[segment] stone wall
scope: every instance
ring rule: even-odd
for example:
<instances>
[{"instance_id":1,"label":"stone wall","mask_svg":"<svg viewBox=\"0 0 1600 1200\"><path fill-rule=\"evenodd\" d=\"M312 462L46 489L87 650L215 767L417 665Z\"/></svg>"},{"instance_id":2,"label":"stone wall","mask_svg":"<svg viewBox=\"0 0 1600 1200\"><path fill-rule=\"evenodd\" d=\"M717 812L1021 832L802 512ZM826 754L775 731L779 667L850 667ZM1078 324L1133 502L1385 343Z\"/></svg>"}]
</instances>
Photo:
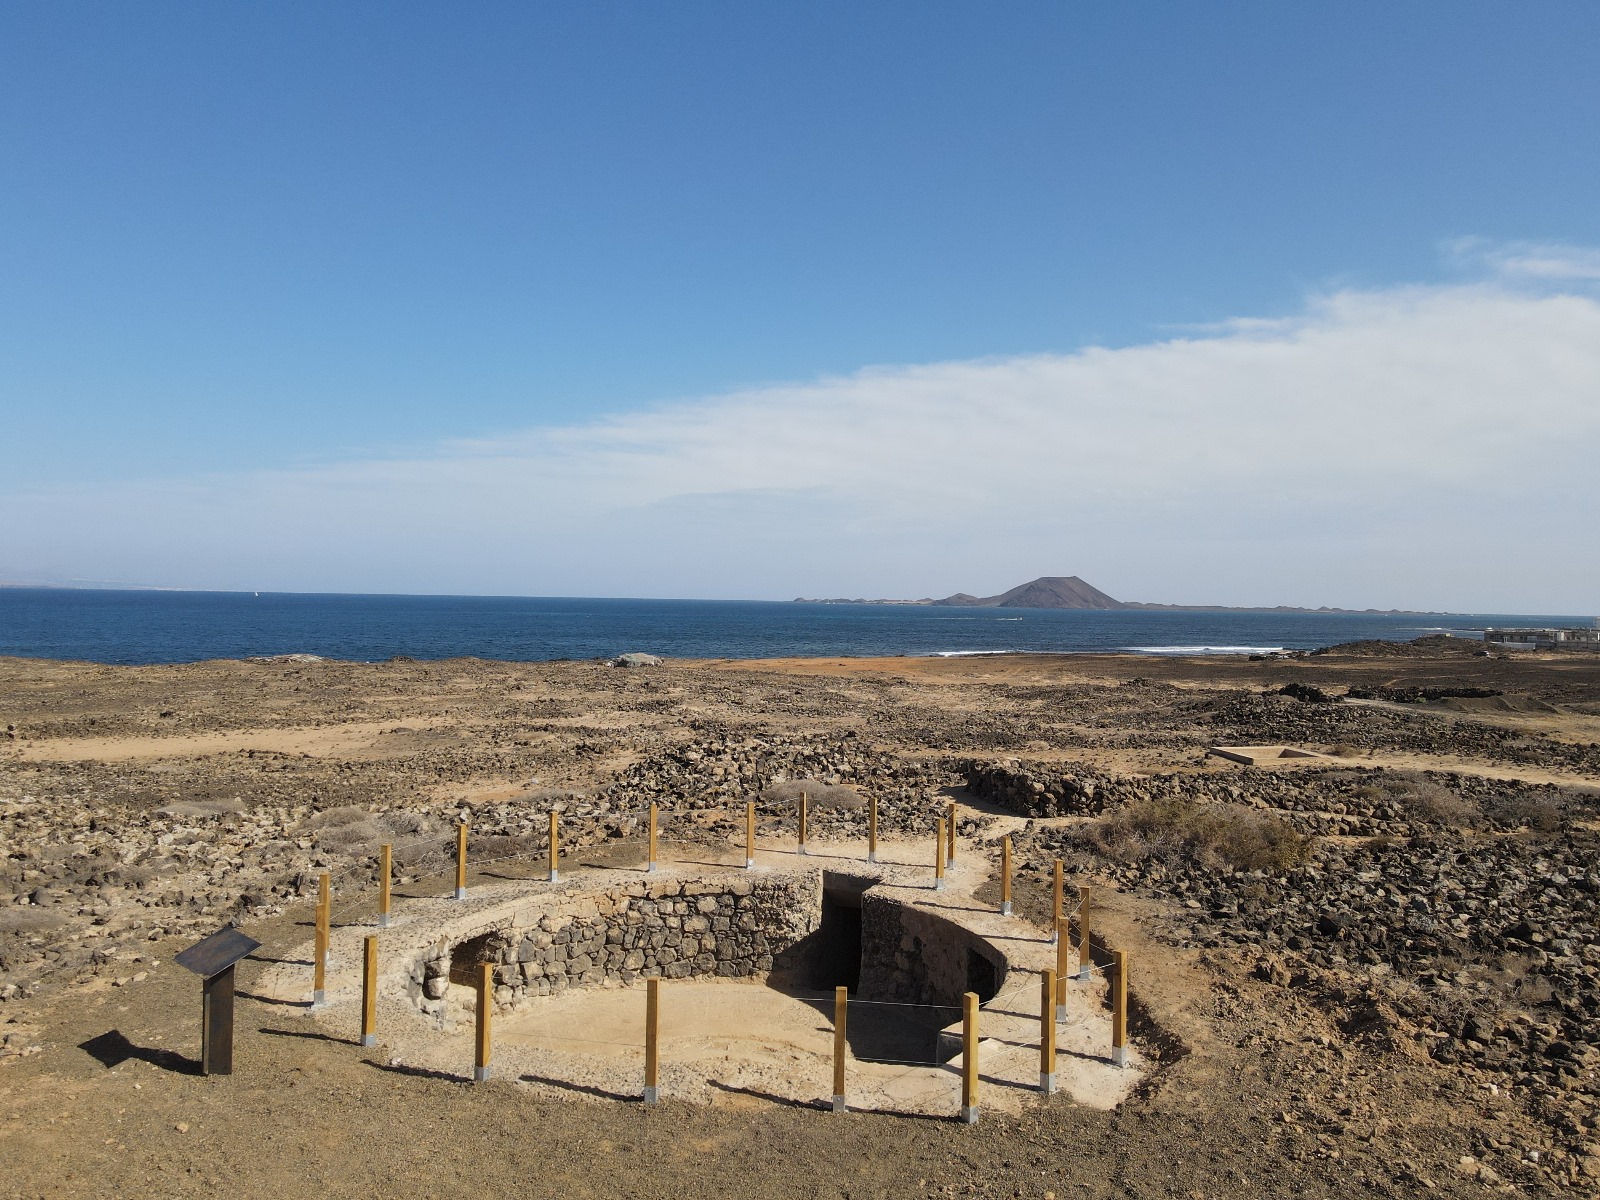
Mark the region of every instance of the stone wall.
<instances>
[{"instance_id":1,"label":"stone wall","mask_svg":"<svg viewBox=\"0 0 1600 1200\"><path fill-rule=\"evenodd\" d=\"M968 790L976 797L1028 817L1050 817L1068 815L1096 815L1124 801L1125 797L1117 795L1116 781L1090 771L1047 774L1028 771L1019 761L991 762L971 760L961 764Z\"/></svg>"},{"instance_id":2,"label":"stone wall","mask_svg":"<svg viewBox=\"0 0 1600 1200\"><path fill-rule=\"evenodd\" d=\"M986 1000L1002 987L1009 965L1003 953L991 943L951 921L921 909L914 908L868 890L862 898L862 970L859 994L863 999L924 1004L960 1006L962 994L971 988L970 955L985 960L992 971L994 989L982 998Z\"/></svg>"},{"instance_id":3,"label":"stone wall","mask_svg":"<svg viewBox=\"0 0 1600 1200\"><path fill-rule=\"evenodd\" d=\"M425 1012L438 1012L447 991L452 955L463 942L471 942L473 956L494 964L495 1002L501 1006L578 987L626 984L643 977L684 978L697 975L748 976L787 969L798 945L816 930L820 921L820 874L707 880L653 879L608 892L550 897L433 945L411 965L410 994Z\"/></svg>"}]
</instances>

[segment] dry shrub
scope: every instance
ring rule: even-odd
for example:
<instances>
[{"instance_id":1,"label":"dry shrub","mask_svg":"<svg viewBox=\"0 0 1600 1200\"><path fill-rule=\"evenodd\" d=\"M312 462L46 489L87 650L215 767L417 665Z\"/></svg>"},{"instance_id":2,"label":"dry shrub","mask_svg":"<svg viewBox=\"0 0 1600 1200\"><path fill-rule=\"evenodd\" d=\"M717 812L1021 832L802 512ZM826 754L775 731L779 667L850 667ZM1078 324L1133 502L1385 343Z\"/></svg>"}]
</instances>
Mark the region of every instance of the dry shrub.
<instances>
[{"instance_id":1,"label":"dry shrub","mask_svg":"<svg viewBox=\"0 0 1600 1200\"><path fill-rule=\"evenodd\" d=\"M1115 857L1134 859L1151 856L1185 858L1207 867L1226 867L1238 870L1283 871L1304 862L1310 851L1311 840L1279 817L1240 805L1201 803L1175 798L1140 801L1105 817L1090 829L1090 836L1101 850Z\"/></svg>"},{"instance_id":2,"label":"dry shrub","mask_svg":"<svg viewBox=\"0 0 1600 1200\"><path fill-rule=\"evenodd\" d=\"M1396 804L1409 818L1471 827L1477 823L1481 815L1478 806L1450 789L1428 779L1423 774L1407 771L1385 771L1377 779L1358 788L1357 794L1376 803Z\"/></svg>"},{"instance_id":3,"label":"dry shrub","mask_svg":"<svg viewBox=\"0 0 1600 1200\"><path fill-rule=\"evenodd\" d=\"M1537 832L1551 833L1560 829L1565 822L1562 805L1554 798L1540 796L1517 796L1507 800L1498 806L1498 815L1510 824L1527 827Z\"/></svg>"},{"instance_id":4,"label":"dry shrub","mask_svg":"<svg viewBox=\"0 0 1600 1200\"><path fill-rule=\"evenodd\" d=\"M803 792L810 806L858 809L863 807L865 802L860 794L847 786L827 784L816 780L788 780L772 784L762 794L762 799L769 802L797 802Z\"/></svg>"},{"instance_id":5,"label":"dry shrub","mask_svg":"<svg viewBox=\"0 0 1600 1200\"><path fill-rule=\"evenodd\" d=\"M367 810L359 806L343 806L323 810L314 814L303 823L302 828L306 830L328 829L370 821L371 815Z\"/></svg>"}]
</instances>

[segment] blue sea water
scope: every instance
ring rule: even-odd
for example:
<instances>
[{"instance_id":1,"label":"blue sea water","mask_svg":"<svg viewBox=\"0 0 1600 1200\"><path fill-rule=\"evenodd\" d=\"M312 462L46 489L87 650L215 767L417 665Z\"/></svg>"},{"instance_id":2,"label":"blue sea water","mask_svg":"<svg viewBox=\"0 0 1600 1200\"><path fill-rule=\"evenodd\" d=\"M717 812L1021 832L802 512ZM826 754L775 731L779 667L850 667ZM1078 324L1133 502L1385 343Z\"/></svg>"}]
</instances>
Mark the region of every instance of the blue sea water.
<instances>
[{"instance_id":1,"label":"blue sea water","mask_svg":"<svg viewBox=\"0 0 1600 1200\"><path fill-rule=\"evenodd\" d=\"M639 650L674 657L868 656L1032 652L1240 653L1319 646L1366 638L1406 639L1446 631L1470 634L1486 625L1574 624L1578 618L1546 616L1397 616L1232 612L1218 613L967 609L729 601L181 592L0 588L0 655L86 660L113 664L150 664L295 653L366 662L402 655L428 659L466 655L505 660L582 659Z\"/></svg>"}]
</instances>

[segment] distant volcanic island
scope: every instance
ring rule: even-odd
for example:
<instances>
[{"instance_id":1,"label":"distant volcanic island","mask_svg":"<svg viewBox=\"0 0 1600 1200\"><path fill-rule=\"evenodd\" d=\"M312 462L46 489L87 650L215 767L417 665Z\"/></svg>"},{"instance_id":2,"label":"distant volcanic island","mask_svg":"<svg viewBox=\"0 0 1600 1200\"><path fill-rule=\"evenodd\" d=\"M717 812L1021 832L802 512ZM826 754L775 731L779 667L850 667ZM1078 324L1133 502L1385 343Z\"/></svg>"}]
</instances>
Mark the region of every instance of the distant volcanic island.
<instances>
[{"instance_id":1,"label":"distant volcanic island","mask_svg":"<svg viewBox=\"0 0 1600 1200\"><path fill-rule=\"evenodd\" d=\"M1119 601L1076 576L1046 576L1024 583L998 595L982 597L959 593L940 599L927 598L914 600L828 598L820 599L796 598L795 603L904 605L986 608L1101 610L1112 611L1271 612L1296 613L1355 613L1375 615L1445 615L1393 609L1345 609L1326 606L1311 608L1289 606L1245 607L1214 605L1185 605Z\"/></svg>"}]
</instances>

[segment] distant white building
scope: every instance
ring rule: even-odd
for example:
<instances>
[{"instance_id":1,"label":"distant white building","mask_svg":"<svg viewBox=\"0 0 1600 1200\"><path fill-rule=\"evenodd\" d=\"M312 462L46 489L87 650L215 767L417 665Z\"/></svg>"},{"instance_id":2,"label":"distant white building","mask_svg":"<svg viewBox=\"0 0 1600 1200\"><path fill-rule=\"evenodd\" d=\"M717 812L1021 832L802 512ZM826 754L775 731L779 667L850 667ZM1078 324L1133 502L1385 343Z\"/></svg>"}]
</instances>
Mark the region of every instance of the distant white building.
<instances>
[{"instance_id":1,"label":"distant white building","mask_svg":"<svg viewBox=\"0 0 1600 1200\"><path fill-rule=\"evenodd\" d=\"M1596 618L1591 627L1484 629L1484 641L1489 644L1509 648L1548 649L1567 647L1600 649L1600 618Z\"/></svg>"}]
</instances>

